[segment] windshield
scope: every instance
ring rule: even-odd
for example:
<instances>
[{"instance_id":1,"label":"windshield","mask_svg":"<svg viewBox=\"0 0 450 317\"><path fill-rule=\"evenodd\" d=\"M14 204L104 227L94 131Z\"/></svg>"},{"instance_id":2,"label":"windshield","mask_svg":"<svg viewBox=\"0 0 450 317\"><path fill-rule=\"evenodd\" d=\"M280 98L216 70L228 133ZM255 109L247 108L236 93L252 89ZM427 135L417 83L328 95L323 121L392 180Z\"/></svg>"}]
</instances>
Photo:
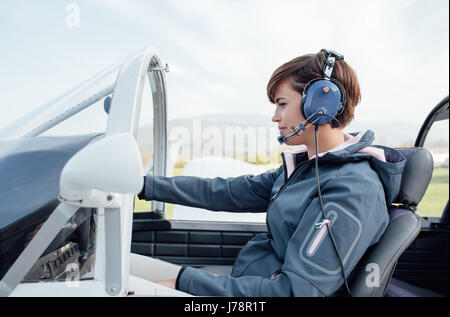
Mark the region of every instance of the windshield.
<instances>
[{"instance_id":1,"label":"windshield","mask_svg":"<svg viewBox=\"0 0 450 317\"><path fill-rule=\"evenodd\" d=\"M112 93L114 86L122 61L120 61L82 83L60 96L47 103L42 105L0 130L0 139L8 139L25 136L37 136L45 133L45 135L65 135L82 134L96 132L105 132L107 115L103 108L103 102L104 98Z\"/></svg>"}]
</instances>

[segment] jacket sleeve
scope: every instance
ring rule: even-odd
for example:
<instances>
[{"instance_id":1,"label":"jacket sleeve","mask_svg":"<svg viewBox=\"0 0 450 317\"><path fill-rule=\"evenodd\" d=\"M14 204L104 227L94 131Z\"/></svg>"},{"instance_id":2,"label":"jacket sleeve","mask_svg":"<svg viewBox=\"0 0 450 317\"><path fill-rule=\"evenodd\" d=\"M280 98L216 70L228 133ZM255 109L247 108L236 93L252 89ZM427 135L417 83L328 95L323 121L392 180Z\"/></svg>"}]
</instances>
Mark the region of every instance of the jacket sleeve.
<instances>
[{"instance_id":1,"label":"jacket sleeve","mask_svg":"<svg viewBox=\"0 0 450 317\"><path fill-rule=\"evenodd\" d=\"M179 277L179 289L195 295L214 296L250 296L254 297L291 296L303 296L307 297L328 296L335 294L343 284L340 266L328 232L318 228L314 225L323 221L319 199L317 197L312 199L297 227L287 244L286 255L281 268L281 272L272 279L267 276L250 276L232 277L228 275L216 275L190 267L186 268ZM388 217L382 184L359 176L338 176L321 187L326 216L332 221L331 229L339 250L344 266L347 278L369 246L377 242L386 228L388 221Z\"/></svg>"},{"instance_id":2,"label":"jacket sleeve","mask_svg":"<svg viewBox=\"0 0 450 317\"><path fill-rule=\"evenodd\" d=\"M217 211L248 212L265 212L269 202L272 188L275 182L282 170L282 165L280 168L257 175L247 175L231 178L203 178L191 176L177 176L173 177L153 176L145 176L144 195L146 200L154 200Z\"/></svg>"}]
</instances>

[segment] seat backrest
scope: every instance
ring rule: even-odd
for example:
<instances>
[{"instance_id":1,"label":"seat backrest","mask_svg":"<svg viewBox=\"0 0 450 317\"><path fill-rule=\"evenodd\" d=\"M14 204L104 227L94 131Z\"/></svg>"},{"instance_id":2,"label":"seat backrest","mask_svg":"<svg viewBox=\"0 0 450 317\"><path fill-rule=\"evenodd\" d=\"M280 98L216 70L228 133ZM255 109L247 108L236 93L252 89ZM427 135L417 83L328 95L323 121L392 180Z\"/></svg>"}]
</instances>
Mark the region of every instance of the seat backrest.
<instances>
[{"instance_id":1,"label":"seat backrest","mask_svg":"<svg viewBox=\"0 0 450 317\"><path fill-rule=\"evenodd\" d=\"M350 286L352 296L363 297L379 297L384 296L387 287L394 271L398 259L419 234L421 229L421 224L420 217L414 213L426 190L431 179L434 166L432 156L428 150L421 148L403 148L397 150L404 155L407 160L403 171L402 180L399 193L394 203L397 204L389 207L389 213L390 221L386 230L378 243L369 248L354 270L354 274Z\"/></svg>"}]
</instances>

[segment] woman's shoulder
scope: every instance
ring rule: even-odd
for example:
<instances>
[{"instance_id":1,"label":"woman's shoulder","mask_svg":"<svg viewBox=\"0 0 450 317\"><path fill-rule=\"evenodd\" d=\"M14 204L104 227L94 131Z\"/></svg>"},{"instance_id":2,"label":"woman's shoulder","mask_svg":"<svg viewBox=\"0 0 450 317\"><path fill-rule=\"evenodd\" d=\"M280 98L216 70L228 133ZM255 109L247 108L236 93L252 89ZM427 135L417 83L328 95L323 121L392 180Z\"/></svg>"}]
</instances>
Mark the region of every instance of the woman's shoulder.
<instances>
[{"instance_id":1,"label":"woman's shoulder","mask_svg":"<svg viewBox=\"0 0 450 317\"><path fill-rule=\"evenodd\" d=\"M382 186L382 183L380 177L376 171L372 167L369 161L365 161L348 162L342 165L339 169L336 175L337 178L344 179L351 181L352 179L356 179L362 183L369 183L373 184L377 186Z\"/></svg>"}]
</instances>

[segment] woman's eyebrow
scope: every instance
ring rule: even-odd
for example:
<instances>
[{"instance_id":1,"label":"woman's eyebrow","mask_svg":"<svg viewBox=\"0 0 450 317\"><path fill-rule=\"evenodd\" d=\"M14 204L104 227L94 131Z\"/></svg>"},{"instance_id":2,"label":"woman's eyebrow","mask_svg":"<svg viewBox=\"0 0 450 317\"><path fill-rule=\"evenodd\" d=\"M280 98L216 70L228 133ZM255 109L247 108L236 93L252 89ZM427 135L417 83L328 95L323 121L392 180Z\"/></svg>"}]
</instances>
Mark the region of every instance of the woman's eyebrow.
<instances>
[{"instance_id":1,"label":"woman's eyebrow","mask_svg":"<svg viewBox=\"0 0 450 317\"><path fill-rule=\"evenodd\" d=\"M277 103L282 99L287 99L284 97L280 97L276 99L275 98L275 103Z\"/></svg>"}]
</instances>

